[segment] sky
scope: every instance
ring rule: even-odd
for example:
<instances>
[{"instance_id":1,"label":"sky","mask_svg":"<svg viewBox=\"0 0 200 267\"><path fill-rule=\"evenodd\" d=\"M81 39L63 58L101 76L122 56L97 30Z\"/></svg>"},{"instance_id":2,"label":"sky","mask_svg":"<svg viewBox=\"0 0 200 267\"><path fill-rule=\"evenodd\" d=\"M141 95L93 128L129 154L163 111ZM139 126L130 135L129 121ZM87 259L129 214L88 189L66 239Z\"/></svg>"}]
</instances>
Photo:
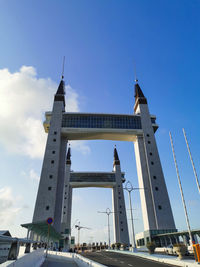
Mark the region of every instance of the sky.
<instances>
[{"instance_id":1,"label":"sky","mask_svg":"<svg viewBox=\"0 0 200 267\"><path fill-rule=\"evenodd\" d=\"M150 113L156 115L159 128L156 133L156 139L176 225L179 230L187 229L170 144L169 131L172 132L179 169L192 229L200 228L200 215L199 210L200 198L193 173L182 131L183 126L186 132L197 171L200 175L199 109L200 59L199 49L200 45L200 0L194 0L55 0L31 1L21 0L0 0L0 130L0 229L9 229L13 236L26 237L26 231L19 225L31 222L37 193L46 139L42 124L45 111L52 110L53 98L59 83L62 69L62 59L65 54L66 110L70 111L132 114L134 103L134 77L136 72L141 88L148 101ZM112 141L92 141L72 141L72 171L112 171L114 145L116 144L121 163L126 179L131 181L134 187L138 185L133 143L128 142ZM72 225L79 220L82 226L92 228L88 230L81 230L81 242L107 241L107 216L96 212L112 208L111 189L86 188L73 190ZM132 194L135 232L143 232L143 226L139 193L136 189ZM130 223L130 218L127 194L125 191L128 218ZM77 233L73 226L72 232L77 238ZM114 234L111 230L111 242Z\"/></svg>"}]
</instances>

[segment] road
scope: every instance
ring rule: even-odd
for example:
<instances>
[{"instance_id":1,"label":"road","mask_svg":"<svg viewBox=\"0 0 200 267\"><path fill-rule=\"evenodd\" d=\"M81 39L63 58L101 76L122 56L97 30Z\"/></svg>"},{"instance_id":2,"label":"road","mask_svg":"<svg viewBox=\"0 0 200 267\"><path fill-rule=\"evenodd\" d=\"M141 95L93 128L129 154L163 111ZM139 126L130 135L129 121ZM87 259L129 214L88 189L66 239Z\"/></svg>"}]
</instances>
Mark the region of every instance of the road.
<instances>
[{"instance_id":1,"label":"road","mask_svg":"<svg viewBox=\"0 0 200 267\"><path fill-rule=\"evenodd\" d=\"M111 267L147 267L145 266L152 267L160 267L173 266L171 265L160 263L155 262L157 261L152 261L144 259L134 256L120 253L108 252L103 251L101 252L91 252L81 253L81 255L85 257L105 265Z\"/></svg>"}]
</instances>

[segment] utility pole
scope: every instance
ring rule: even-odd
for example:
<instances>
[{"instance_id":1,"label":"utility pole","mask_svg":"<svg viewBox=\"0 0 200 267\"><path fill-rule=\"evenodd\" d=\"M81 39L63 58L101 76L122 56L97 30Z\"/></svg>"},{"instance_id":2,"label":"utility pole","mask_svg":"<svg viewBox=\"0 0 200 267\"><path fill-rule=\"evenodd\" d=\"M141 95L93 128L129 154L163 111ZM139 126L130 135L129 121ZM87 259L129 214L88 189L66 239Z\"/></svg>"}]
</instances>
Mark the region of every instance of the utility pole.
<instances>
[{"instance_id":1,"label":"utility pole","mask_svg":"<svg viewBox=\"0 0 200 267\"><path fill-rule=\"evenodd\" d=\"M169 132L171 144L173 156L176 170L179 186L181 194L182 201L184 209L186 220L187 225L190 239L190 243L192 246L193 241L191 231L189 220L189 219L188 215L185 201L183 192L182 187L182 186L179 173L178 167L175 154L173 142L171 132Z\"/></svg>"},{"instance_id":2,"label":"utility pole","mask_svg":"<svg viewBox=\"0 0 200 267\"><path fill-rule=\"evenodd\" d=\"M107 215L108 217L108 244L109 248L111 247L110 244L111 246L110 241L110 227L109 218L110 214L115 213L109 210L111 209L107 208L105 212L102 212L98 211L98 213L103 213Z\"/></svg>"}]
</instances>

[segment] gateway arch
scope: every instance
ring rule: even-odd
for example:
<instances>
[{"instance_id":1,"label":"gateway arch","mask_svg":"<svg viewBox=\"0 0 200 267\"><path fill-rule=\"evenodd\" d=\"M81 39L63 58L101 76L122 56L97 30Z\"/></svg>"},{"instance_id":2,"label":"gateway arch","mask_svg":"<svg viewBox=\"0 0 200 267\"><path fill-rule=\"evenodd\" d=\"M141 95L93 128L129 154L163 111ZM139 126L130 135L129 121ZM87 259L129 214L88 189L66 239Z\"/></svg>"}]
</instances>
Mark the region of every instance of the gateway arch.
<instances>
[{"instance_id":1,"label":"gateway arch","mask_svg":"<svg viewBox=\"0 0 200 267\"><path fill-rule=\"evenodd\" d=\"M135 97L134 114L111 114L75 113L65 112L65 85L62 78L54 98L53 107L52 112L46 112L46 119L44 123L44 127L48 135L38 191L33 218L33 223L44 221L49 217L54 218L53 226L57 232L62 233L64 238L70 234L71 208L71 197L73 185L73 179L78 179L78 176L70 172L70 150L67 154L67 144L69 140L112 140L129 141L134 143L135 154L139 186L146 190L140 190L140 194L142 213L143 217L144 231L155 232L176 230L176 229L161 164L154 134L159 126L156 123L156 117L149 113L147 101L138 83L135 84ZM123 176L120 168L120 164L114 161L114 170L115 176L112 184L114 199L113 201L116 212L114 215L114 224L115 242L125 243L129 243L126 213L122 186L121 185ZM105 173L99 178L103 187L107 187L107 182L106 178L108 174ZM81 173L79 177L82 177L82 186L86 179ZM119 200L120 195L123 196L120 203ZM123 229L119 224L123 221ZM121 206L122 216L118 207ZM90 178L95 180L94 174ZM121 187L118 191L119 184Z\"/></svg>"}]
</instances>

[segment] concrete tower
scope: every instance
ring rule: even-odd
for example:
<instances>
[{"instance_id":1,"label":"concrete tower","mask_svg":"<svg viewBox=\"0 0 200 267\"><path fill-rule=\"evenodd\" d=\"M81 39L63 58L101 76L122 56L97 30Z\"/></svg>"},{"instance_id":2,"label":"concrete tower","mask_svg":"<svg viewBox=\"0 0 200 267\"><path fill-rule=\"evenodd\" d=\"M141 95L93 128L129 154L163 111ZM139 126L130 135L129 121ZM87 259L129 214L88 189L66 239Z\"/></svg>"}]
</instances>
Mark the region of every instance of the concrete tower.
<instances>
[{"instance_id":1,"label":"concrete tower","mask_svg":"<svg viewBox=\"0 0 200 267\"><path fill-rule=\"evenodd\" d=\"M63 78L60 83L57 91L54 98L53 109L51 117L51 122L48 131L48 135L42 169L37 197L35 207L33 218L33 222L47 221L45 220L49 217L52 217L54 219L53 226L57 232L61 232L62 205L63 201L63 188L65 173L66 152L67 140L61 136L62 118L65 111L65 86Z\"/></svg>"},{"instance_id":2,"label":"concrete tower","mask_svg":"<svg viewBox=\"0 0 200 267\"><path fill-rule=\"evenodd\" d=\"M140 115L143 134L137 136L136 141L134 142L136 161L139 184L139 187L144 188L144 190L140 190L140 194L143 218L144 227L144 231L149 231L154 230L154 233L159 232L159 230L174 230L176 229L172 212L167 190L159 156L155 138L154 134L154 130L152 126L152 118L149 113L147 101L138 83L135 83L135 98L134 113Z\"/></svg>"},{"instance_id":3,"label":"concrete tower","mask_svg":"<svg viewBox=\"0 0 200 267\"><path fill-rule=\"evenodd\" d=\"M62 233L65 240L64 248L68 249L70 245L71 229L71 222L72 202L72 188L70 184L70 180L71 162L71 149L69 146L67 154L66 167L65 179L64 183L63 198L62 212L61 225L61 233Z\"/></svg>"},{"instance_id":4,"label":"concrete tower","mask_svg":"<svg viewBox=\"0 0 200 267\"><path fill-rule=\"evenodd\" d=\"M129 245L129 237L127 221L126 210L124 196L122 181L122 176L119 157L118 156L117 150L115 147L114 151L114 155L113 170L115 174L115 179L116 183L112 190L113 202L112 200L113 205L114 217L113 215L114 241L116 243L123 243Z\"/></svg>"}]
</instances>

